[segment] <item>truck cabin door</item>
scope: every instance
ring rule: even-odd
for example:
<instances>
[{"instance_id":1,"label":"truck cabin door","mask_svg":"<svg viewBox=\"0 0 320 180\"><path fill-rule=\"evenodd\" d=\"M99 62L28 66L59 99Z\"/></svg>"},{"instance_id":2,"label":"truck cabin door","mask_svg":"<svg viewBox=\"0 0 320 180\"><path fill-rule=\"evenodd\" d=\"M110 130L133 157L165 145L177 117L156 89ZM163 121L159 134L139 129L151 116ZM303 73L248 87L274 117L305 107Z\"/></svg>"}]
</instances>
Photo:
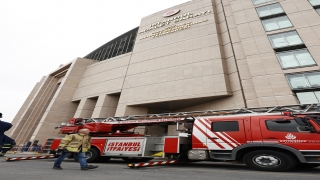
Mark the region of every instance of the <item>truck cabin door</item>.
<instances>
[{"instance_id":1,"label":"truck cabin door","mask_svg":"<svg viewBox=\"0 0 320 180\"><path fill-rule=\"evenodd\" d=\"M229 118L230 119L222 118L224 119L207 118L203 117L205 118L199 118L198 121L195 121L195 128L200 129L198 133L199 134L201 134L202 138L202 143L210 150L231 150L240 145L246 142L246 138L244 125L244 121L243 119L239 119Z\"/></svg>"},{"instance_id":2,"label":"truck cabin door","mask_svg":"<svg viewBox=\"0 0 320 180\"><path fill-rule=\"evenodd\" d=\"M302 117L288 117L280 116L282 117L262 118L260 120L260 124L263 144L270 143L277 143L294 148L298 150L319 150L320 140L320 134L313 132L308 128L308 124L306 124L306 120Z\"/></svg>"}]
</instances>

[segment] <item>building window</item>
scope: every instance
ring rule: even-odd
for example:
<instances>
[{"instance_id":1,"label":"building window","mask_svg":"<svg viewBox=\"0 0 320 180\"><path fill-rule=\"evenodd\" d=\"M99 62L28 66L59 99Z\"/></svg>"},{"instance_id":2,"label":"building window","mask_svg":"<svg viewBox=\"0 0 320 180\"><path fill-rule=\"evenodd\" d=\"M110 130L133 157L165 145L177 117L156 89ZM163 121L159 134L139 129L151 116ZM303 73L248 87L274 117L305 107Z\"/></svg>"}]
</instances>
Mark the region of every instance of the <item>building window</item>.
<instances>
[{"instance_id":1,"label":"building window","mask_svg":"<svg viewBox=\"0 0 320 180\"><path fill-rule=\"evenodd\" d=\"M295 122L297 121L291 120L267 120L266 123L267 129L271 131L275 131L288 132L298 132L297 126L298 127L299 125Z\"/></svg>"},{"instance_id":2,"label":"building window","mask_svg":"<svg viewBox=\"0 0 320 180\"><path fill-rule=\"evenodd\" d=\"M267 31L271 31L285 28L292 27L292 25L290 21L287 16L283 16L279 17L269 19L263 20L262 19L262 23L263 25L265 30Z\"/></svg>"},{"instance_id":3,"label":"building window","mask_svg":"<svg viewBox=\"0 0 320 180\"><path fill-rule=\"evenodd\" d=\"M281 52L276 54L279 61L283 69L290 68L301 67L306 66L310 66L317 65L307 49L301 49L297 50Z\"/></svg>"},{"instance_id":4,"label":"building window","mask_svg":"<svg viewBox=\"0 0 320 180\"><path fill-rule=\"evenodd\" d=\"M212 122L212 131L214 132L218 132L235 131L239 131L239 126L238 121L227 121L225 122Z\"/></svg>"},{"instance_id":5,"label":"building window","mask_svg":"<svg viewBox=\"0 0 320 180\"><path fill-rule=\"evenodd\" d=\"M320 5L320 0L308 0L312 6L316 6Z\"/></svg>"},{"instance_id":6,"label":"building window","mask_svg":"<svg viewBox=\"0 0 320 180\"><path fill-rule=\"evenodd\" d=\"M274 3L276 4L272 4L256 8L257 11L260 18L265 17L271 16L284 13L283 9L282 8L279 3Z\"/></svg>"},{"instance_id":7,"label":"building window","mask_svg":"<svg viewBox=\"0 0 320 180\"><path fill-rule=\"evenodd\" d=\"M274 0L253 0L253 4L256 5L268 2L269 2Z\"/></svg>"},{"instance_id":8,"label":"building window","mask_svg":"<svg viewBox=\"0 0 320 180\"><path fill-rule=\"evenodd\" d=\"M320 8L318 9L316 9L316 10L320 16Z\"/></svg>"},{"instance_id":9,"label":"building window","mask_svg":"<svg viewBox=\"0 0 320 180\"><path fill-rule=\"evenodd\" d=\"M296 74L286 75L286 77L292 89L302 89L315 88L319 88L320 86L320 72L312 72L308 73Z\"/></svg>"},{"instance_id":10,"label":"building window","mask_svg":"<svg viewBox=\"0 0 320 180\"><path fill-rule=\"evenodd\" d=\"M296 31L292 31L288 32L271 35L268 36L268 37L274 49L275 48L287 47L289 46L302 45L303 43Z\"/></svg>"},{"instance_id":11,"label":"building window","mask_svg":"<svg viewBox=\"0 0 320 180\"><path fill-rule=\"evenodd\" d=\"M320 91L312 91L310 92L300 92L296 93L297 96L300 103L301 104L305 104L320 103Z\"/></svg>"}]
</instances>

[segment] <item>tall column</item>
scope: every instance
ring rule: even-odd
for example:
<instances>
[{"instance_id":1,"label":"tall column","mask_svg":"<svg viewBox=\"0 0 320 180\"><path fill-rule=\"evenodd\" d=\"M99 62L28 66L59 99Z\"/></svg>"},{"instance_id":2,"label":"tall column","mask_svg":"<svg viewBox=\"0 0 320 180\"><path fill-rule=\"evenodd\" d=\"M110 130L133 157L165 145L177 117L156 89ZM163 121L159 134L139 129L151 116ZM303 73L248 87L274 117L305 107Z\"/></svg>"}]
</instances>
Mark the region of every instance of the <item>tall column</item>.
<instances>
[{"instance_id":1,"label":"tall column","mask_svg":"<svg viewBox=\"0 0 320 180\"><path fill-rule=\"evenodd\" d=\"M112 95L108 95L102 94L104 95L100 95L97 102L93 112L92 114L92 118L102 118L111 117L115 116L117 105L118 107L119 98L121 97Z\"/></svg>"},{"instance_id":2,"label":"tall column","mask_svg":"<svg viewBox=\"0 0 320 180\"><path fill-rule=\"evenodd\" d=\"M97 102L97 98L85 98L81 100L76 112L74 116L74 117L85 118L91 118L95 107Z\"/></svg>"}]
</instances>

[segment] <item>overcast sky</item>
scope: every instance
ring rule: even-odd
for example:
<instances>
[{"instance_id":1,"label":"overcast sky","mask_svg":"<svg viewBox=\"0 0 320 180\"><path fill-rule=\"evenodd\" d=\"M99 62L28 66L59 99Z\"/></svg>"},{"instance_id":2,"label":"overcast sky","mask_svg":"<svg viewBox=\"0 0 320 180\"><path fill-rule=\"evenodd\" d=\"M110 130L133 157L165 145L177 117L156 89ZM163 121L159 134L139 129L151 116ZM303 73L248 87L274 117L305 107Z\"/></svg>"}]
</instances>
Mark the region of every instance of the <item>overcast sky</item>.
<instances>
[{"instance_id":1,"label":"overcast sky","mask_svg":"<svg viewBox=\"0 0 320 180\"><path fill-rule=\"evenodd\" d=\"M11 122L18 111L35 85L41 78L59 67L59 65L64 64L78 57L83 57L102 45L124 33L140 25L141 18L157 12L188 1L190 0L83 0L0 0L0 56L1 60L0 79L1 84L0 89L0 112L3 113L3 121Z\"/></svg>"}]
</instances>

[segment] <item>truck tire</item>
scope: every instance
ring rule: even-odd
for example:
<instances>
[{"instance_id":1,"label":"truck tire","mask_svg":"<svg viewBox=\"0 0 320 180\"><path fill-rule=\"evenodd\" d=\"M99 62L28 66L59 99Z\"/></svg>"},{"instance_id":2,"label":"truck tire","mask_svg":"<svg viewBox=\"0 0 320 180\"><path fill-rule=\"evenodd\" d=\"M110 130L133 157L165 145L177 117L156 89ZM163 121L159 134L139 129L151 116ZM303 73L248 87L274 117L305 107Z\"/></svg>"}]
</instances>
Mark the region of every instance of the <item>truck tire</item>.
<instances>
[{"instance_id":1,"label":"truck tire","mask_svg":"<svg viewBox=\"0 0 320 180\"><path fill-rule=\"evenodd\" d=\"M87 159L87 163L95 162L98 161L100 154L99 156L99 151L95 148L91 148L90 150L85 153L87 158L85 159ZM78 162L78 158L75 152L73 155L74 160Z\"/></svg>"},{"instance_id":2,"label":"truck tire","mask_svg":"<svg viewBox=\"0 0 320 180\"><path fill-rule=\"evenodd\" d=\"M291 156L287 154L284 153L271 150L256 150L258 151L253 151L248 153L244 155L243 160L244 163L249 167L255 170L264 171L287 171L292 169L297 165L297 161Z\"/></svg>"}]
</instances>

